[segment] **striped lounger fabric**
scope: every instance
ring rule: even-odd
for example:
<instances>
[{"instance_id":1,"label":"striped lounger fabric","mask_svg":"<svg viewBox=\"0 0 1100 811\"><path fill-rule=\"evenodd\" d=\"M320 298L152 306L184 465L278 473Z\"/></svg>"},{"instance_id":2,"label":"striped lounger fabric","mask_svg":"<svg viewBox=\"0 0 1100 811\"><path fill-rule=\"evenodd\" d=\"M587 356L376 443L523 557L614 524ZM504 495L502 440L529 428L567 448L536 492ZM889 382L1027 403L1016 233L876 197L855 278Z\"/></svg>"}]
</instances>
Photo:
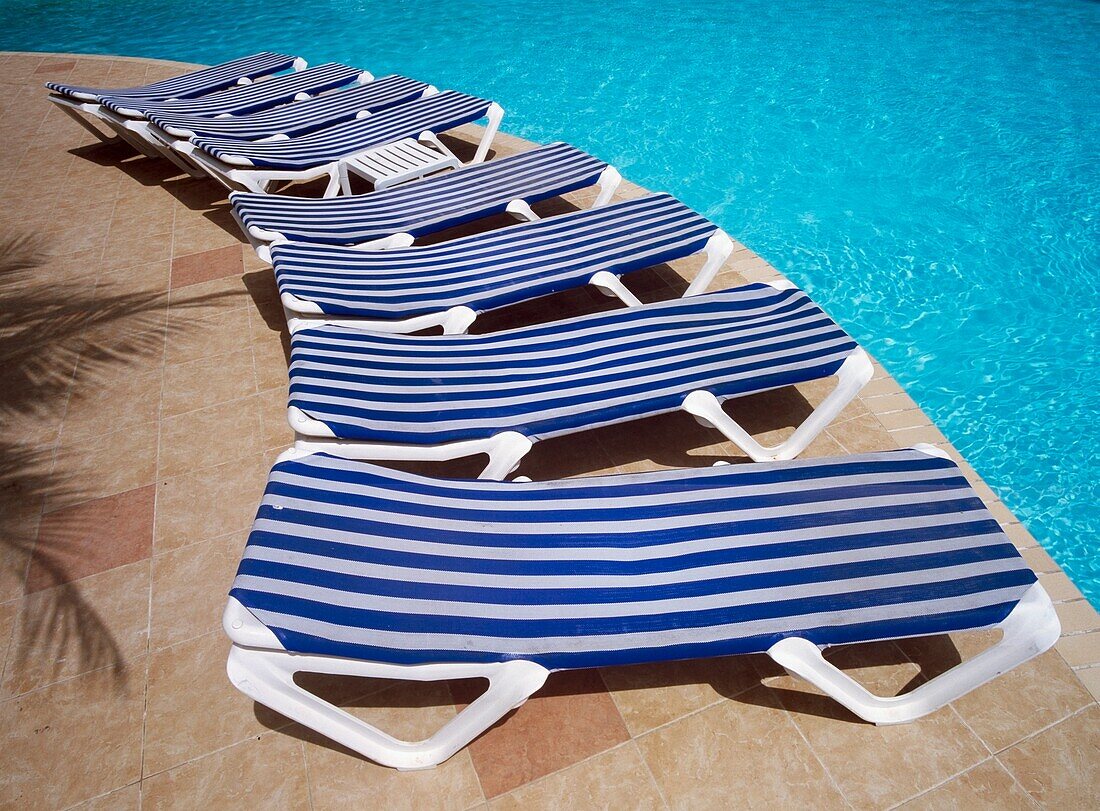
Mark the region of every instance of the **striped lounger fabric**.
<instances>
[{"instance_id":1,"label":"striped lounger fabric","mask_svg":"<svg viewBox=\"0 0 1100 811\"><path fill-rule=\"evenodd\" d=\"M291 311L392 321L404 320L418 330L424 325L411 320L419 316L434 317L464 308L470 322L474 314L585 284L597 273L620 275L698 253L718 231L715 225L669 195L653 195L432 245L380 251L283 242L271 247L272 263L284 305Z\"/></svg>"},{"instance_id":2,"label":"striped lounger fabric","mask_svg":"<svg viewBox=\"0 0 1100 811\"><path fill-rule=\"evenodd\" d=\"M505 432L519 432L529 443L513 447L525 450L534 441L681 409L692 392L707 391L719 401L837 375L846 361L858 354L870 377L870 363L854 341L801 290L754 284L735 289L484 335L389 335L336 325L300 330L291 337L290 392L291 425L301 434L355 441L425 446L490 439ZM496 476L505 476L519 459L508 459ZM858 389L834 407L838 413ZM836 414L831 412L813 436ZM470 447L482 453L482 442Z\"/></svg>"},{"instance_id":3,"label":"striped lounger fabric","mask_svg":"<svg viewBox=\"0 0 1100 811\"><path fill-rule=\"evenodd\" d=\"M321 454L283 459L273 469L230 594L224 625L234 641L228 667L232 682L253 698L379 762L405 769L439 763L524 700L556 670L765 652L869 720L894 724L921 716L1046 649L1058 638L1058 620L1037 579L953 463L926 448L832 458L527 483L432 479ZM398 742L293 685L296 670L410 679L488 678L489 690L432 739L418 743ZM899 698L874 697L822 658L819 647L994 627L1006 632L998 645Z\"/></svg>"},{"instance_id":4,"label":"striped lounger fabric","mask_svg":"<svg viewBox=\"0 0 1100 811\"><path fill-rule=\"evenodd\" d=\"M152 110L149 115L149 120L170 134L179 137L206 137L237 141L255 140L280 135L295 137L353 120L361 113L381 111L419 98L429 87L425 83L399 75L389 75L361 85L300 102L256 113L230 118L215 118L166 110Z\"/></svg>"},{"instance_id":5,"label":"striped lounger fabric","mask_svg":"<svg viewBox=\"0 0 1100 811\"><path fill-rule=\"evenodd\" d=\"M492 102L453 91L445 91L425 98L409 102L359 120L351 121L287 140L258 143L211 137L197 137L191 140L195 146L217 159L231 165L261 167L286 170L308 169L352 156L371 148L409 137L416 137L426 130L438 133L485 117ZM313 127L308 120L303 125Z\"/></svg>"},{"instance_id":6,"label":"striped lounger fabric","mask_svg":"<svg viewBox=\"0 0 1100 811\"><path fill-rule=\"evenodd\" d=\"M298 93L317 94L349 84L363 73L360 69L336 63L328 63L319 66L243 86L235 86L226 90L192 99L181 99L159 102L137 104L127 97L103 96L100 102L107 108L120 113L136 108L147 117L153 113L194 115L208 117L223 115L240 115L259 111L291 102Z\"/></svg>"},{"instance_id":7,"label":"striped lounger fabric","mask_svg":"<svg viewBox=\"0 0 1100 811\"><path fill-rule=\"evenodd\" d=\"M296 57L272 52L263 52L140 87L109 89L77 86L54 82L46 82L46 87L53 92L84 101L96 101L102 96L109 96L116 99L127 97L139 102L153 102L176 98L191 98L226 89L237 83L241 78L253 79L289 69L299 62Z\"/></svg>"},{"instance_id":8,"label":"striped lounger fabric","mask_svg":"<svg viewBox=\"0 0 1100 811\"><path fill-rule=\"evenodd\" d=\"M354 245L385 239L402 232L415 238L503 212L511 201L520 200L532 204L596 184L608 164L566 143L555 143L520 154L429 177L418 182L364 195L323 199L234 192L229 196L234 212L250 236L261 241L277 240L339 245Z\"/></svg>"}]
</instances>

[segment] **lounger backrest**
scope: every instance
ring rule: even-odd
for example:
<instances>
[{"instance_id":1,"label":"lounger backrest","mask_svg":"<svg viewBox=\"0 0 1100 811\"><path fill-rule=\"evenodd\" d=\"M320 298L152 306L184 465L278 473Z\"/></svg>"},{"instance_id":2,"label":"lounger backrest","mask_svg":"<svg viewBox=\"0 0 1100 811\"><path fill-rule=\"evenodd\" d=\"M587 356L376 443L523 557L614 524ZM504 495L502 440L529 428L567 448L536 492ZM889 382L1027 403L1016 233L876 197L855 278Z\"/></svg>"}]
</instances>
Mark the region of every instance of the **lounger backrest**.
<instances>
[{"instance_id":1,"label":"lounger backrest","mask_svg":"<svg viewBox=\"0 0 1100 811\"><path fill-rule=\"evenodd\" d=\"M364 111L375 112L419 98L428 87L425 83L399 75L390 75L357 87L350 88L277 108L235 118L214 119L162 111L150 112L149 119L162 128L178 127L212 139L253 140L279 134L296 136L351 120Z\"/></svg>"},{"instance_id":2,"label":"lounger backrest","mask_svg":"<svg viewBox=\"0 0 1100 811\"><path fill-rule=\"evenodd\" d=\"M200 137L192 139L194 144L212 155L224 160L236 156L248 159L255 165L276 168L297 168L324 164L384 144L408 137L416 137L425 130L440 132L485 117L491 101L453 91L445 91L428 97L409 102L358 120L351 121L288 140L259 143Z\"/></svg>"},{"instance_id":3,"label":"lounger backrest","mask_svg":"<svg viewBox=\"0 0 1100 811\"><path fill-rule=\"evenodd\" d=\"M54 82L46 82L46 87L52 91L66 95L85 95L98 96L108 94L116 98L126 96L151 101L158 101L173 98L190 98L225 89L235 84L242 78L252 79L289 69L296 62L296 57L272 52L263 52L143 86L113 89L83 87Z\"/></svg>"},{"instance_id":4,"label":"lounger backrest","mask_svg":"<svg viewBox=\"0 0 1100 811\"><path fill-rule=\"evenodd\" d=\"M400 664L528 659L552 670L763 651L791 634L821 645L940 633L992 625L1003 620L1036 578L953 462L917 449L842 457L528 483L433 479L321 455L275 464L231 593L290 650Z\"/></svg>"}]
</instances>

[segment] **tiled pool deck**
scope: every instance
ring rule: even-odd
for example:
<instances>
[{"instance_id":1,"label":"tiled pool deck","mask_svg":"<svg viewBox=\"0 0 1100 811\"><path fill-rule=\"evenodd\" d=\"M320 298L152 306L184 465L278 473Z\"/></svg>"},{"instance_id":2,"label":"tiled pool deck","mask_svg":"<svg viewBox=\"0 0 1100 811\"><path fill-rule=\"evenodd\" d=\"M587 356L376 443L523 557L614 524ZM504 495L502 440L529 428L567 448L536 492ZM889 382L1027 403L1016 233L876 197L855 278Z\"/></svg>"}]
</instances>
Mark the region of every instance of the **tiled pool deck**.
<instances>
[{"instance_id":1,"label":"tiled pool deck","mask_svg":"<svg viewBox=\"0 0 1100 811\"><path fill-rule=\"evenodd\" d=\"M1100 806L1100 621L1076 588L968 466L963 467L1057 602L1065 636L1054 650L916 724L878 728L861 722L758 657L553 675L545 689L507 720L436 770L403 774L376 766L253 704L230 686L223 670L228 644L218 625L227 590L271 460L287 444L285 330L270 271L244 246L216 184L192 181L120 147L102 146L45 102L45 79L111 86L140 84L181 72L179 64L63 55L0 54L3 166L0 170L0 416L4 427L0 452L0 807L25 808L233 807L294 808L644 807L1093 808ZM681 413L537 445L520 471L536 479L740 459L737 450ZM871 385L807 452L819 456L932 442L958 454L880 367ZM468 696L462 686L346 683L333 678L314 687L402 737L420 737L439 727ZM983 639L944 638L835 651L833 658L878 691L896 690L979 650ZM764 395L737 402L733 411L761 437L785 432L823 393L809 385L798 395ZM479 320L482 330L613 306L596 294L580 290ZM682 290L681 265L634 275L629 282L644 300L666 299ZM779 275L761 259L740 246L716 282L718 288ZM526 147L518 138L499 137L498 156Z\"/></svg>"}]
</instances>

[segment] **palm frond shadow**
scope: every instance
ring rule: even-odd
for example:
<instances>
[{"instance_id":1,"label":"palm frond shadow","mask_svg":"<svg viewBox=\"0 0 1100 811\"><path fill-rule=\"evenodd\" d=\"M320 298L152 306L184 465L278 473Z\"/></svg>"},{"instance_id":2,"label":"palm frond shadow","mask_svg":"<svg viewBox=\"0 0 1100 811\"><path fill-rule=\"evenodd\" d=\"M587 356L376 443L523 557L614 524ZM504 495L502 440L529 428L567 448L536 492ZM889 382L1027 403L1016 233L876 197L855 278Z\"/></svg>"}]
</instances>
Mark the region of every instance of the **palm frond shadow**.
<instances>
[{"instance_id":1,"label":"palm frond shadow","mask_svg":"<svg viewBox=\"0 0 1100 811\"><path fill-rule=\"evenodd\" d=\"M75 667L81 672L108 668L119 688L126 688L126 667L120 647L109 626L72 581L65 564L81 551L75 536L85 528L75 525L40 542L38 535L39 519L48 496L52 503L74 504L92 497L54 460L58 427L69 405L71 392L117 381L130 367L161 352L172 333L186 330L186 319L167 320L167 291L119 292L86 279L57 279L41 238L29 233L0 233L0 420L7 428L0 436L0 561L3 583L27 584L28 593L11 653L16 669L33 658L37 666L48 663L55 673ZM173 307L201 306L230 294L208 294L173 302ZM26 579L34 572L33 589Z\"/></svg>"}]
</instances>

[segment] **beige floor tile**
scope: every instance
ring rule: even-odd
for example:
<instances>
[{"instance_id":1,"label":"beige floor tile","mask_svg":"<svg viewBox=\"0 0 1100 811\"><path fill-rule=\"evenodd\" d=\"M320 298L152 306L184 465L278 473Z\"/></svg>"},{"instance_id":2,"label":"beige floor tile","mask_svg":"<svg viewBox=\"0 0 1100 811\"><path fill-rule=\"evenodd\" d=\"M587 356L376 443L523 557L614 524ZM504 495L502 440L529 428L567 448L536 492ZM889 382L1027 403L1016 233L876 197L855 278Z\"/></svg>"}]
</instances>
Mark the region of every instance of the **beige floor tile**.
<instances>
[{"instance_id":1,"label":"beige floor tile","mask_svg":"<svg viewBox=\"0 0 1100 811\"><path fill-rule=\"evenodd\" d=\"M892 449L899 446L892 437L881 425L873 415L868 414L842 423L831 425L826 429L826 433L844 448L846 453L860 453Z\"/></svg>"},{"instance_id":2,"label":"beige floor tile","mask_svg":"<svg viewBox=\"0 0 1100 811\"><path fill-rule=\"evenodd\" d=\"M784 705L790 710L791 716L850 803L857 808L883 808L916 795L977 764L989 756L988 750L952 709L946 708L912 723L892 726L877 726L859 721L830 698L820 695L808 685L791 680L799 692L784 690L781 694ZM917 668L904 660L900 650L888 644L856 646L835 651L829 659L877 695L896 695L917 673Z\"/></svg>"},{"instance_id":3,"label":"beige floor tile","mask_svg":"<svg viewBox=\"0 0 1100 811\"><path fill-rule=\"evenodd\" d=\"M635 744L631 742L571 767L517 789L493 801L490 806L495 811L521 811L525 809L567 809L628 808L640 811L647 809L664 809L664 803L648 770Z\"/></svg>"},{"instance_id":4,"label":"beige floor tile","mask_svg":"<svg viewBox=\"0 0 1100 811\"><path fill-rule=\"evenodd\" d=\"M1063 634L1069 634L1095 630L1100 627L1100 616L1087 600L1057 604L1057 611L1061 624Z\"/></svg>"},{"instance_id":5,"label":"beige floor tile","mask_svg":"<svg viewBox=\"0 0 1100 811\"><path fill-rule=\"evenodd\" d=\"M135 783L84 802L72 807L71 811L138 811L141 805L141 798L140 783Z\"/></svg>"},{"instance_id":6,"label":"beige floor tile","mask_svg":"<svg viewBox=\"0 0 1100 811\"><path fill-rule=\"evenodd\" d=\"M1044 808L1059 809L1094 809L1100 806L1100 706L1094 705L1069 719L999 755L998 759L1034 799Z\"/></svg>"},{"instance_id":7,"label":"beige floor tile","mask_svg":"<svg viewBox=\"0 0 1100 811\"><path fill-rule=\"evenodd\" d=\"M401 772L374 764L313 733L306 733L306 756L314 811L346 807L363 808L431 809L467 808L484 799L468 751L464 749L435 769L412 772ZM434 734L455 714L446 683L401 684L375 694L366 702L355 702L368 706L345 708L391 735L404 740L419 740Z\"/></svg>"},{"instance_id":8,"label":"beige floor tile","mask_svg":"<svg viewBox=\"0 0 1100 811\"><path fill-rule=\"evenodd\" d=\"M121 431L84 439L61 443L54 473L55 485L47 498L46 510L51 510L79 502L138 488L155 482L157 453L157 423L141 423Z\"/></svg>"},{"instance_id":9,"label":"beige floor tile","mask_svg":"<svg viewBox=\"0 0 1100 811\"><path fill-rule=\"evenodd\" d=\"M101 264L104 270L115 270L169 259L171 255L171 233L151 234L125 234L109 235L104 243Z\"/></svg>"},{"instance_id":10,"label":"beige floor tile","mask_svg":"<svg viewBox=\"0 0 1100 811\"><path fill-rule=\"evenodd\" d=\"M186 313L178 313L168 317L168 330L166 363L179 363L239 350L250 345L249 323L245 309L211 319L196 320Z\"/></svg>"},{"instance_id":11,"label":"beige floor tile","mask_svg":"<svg viewBox=\"0 0 1100 811\"><path fill-rule=\"evenodd\" d=\"M158 555L183 546L221 536L250 527L265 486L270 466L265 458L258 454L178 476L163 478L158 482L156 523L154 533L154 553Z\"/></svg>"},{"instance_id":12,"label":"beige floor tile","mask_svg":"<svg viewBox=\"0 0 1100 811\"><path fill-rule=\"evenodd\" d=\"M128 690L119 688L106 671L94 671L0 704L0 768L5 777L0 782L0 806L25 809L66 807L135 782L140 773L143 694L138 676ZM142 673L145 664L135 663L134 673Z\"/></svg>"},{"instance_id":13,"label":"beige floor tile","mask_svg":"<svg viewBox=\"0 0 1100 811\"><path fill-rule=\"evenodd\" d=\"M1082 708L1091 702L1091 697L1056 651L1048 651L1030 662L1020 666L957 700L953 705L965 721L995 753ZM964 658L970 658L986 646L978 642L968 648L961 637L956 640Z\"/></svg>"},{"instance_id":14,"label":"beige floor tile","mask_svg":"<svg viewBox=\"0 0 1100 811\"><path fill-rule=\"evenodd\" d=\"M157 555L153 560L152 593L151 646L155 650L220 629L221 614L247 537L246 532L238 532Z\"/></svg>"},{"instance_id":15,"label":"beige floor tile","mask_svg":"<svg viewBox=\"0 0 1100 811\"><path fill-rule=\"evenodd\" d=\"M295 435L288 421L287 413L288 397L288 389L285 384L259 393L259 403L261 410L261 425L264 449L284 449L294 442Z\"/></svg>"},{"instance_id":16,"label":"beige floor tile","mask_svg":"<svg viewBox=\"0 0 1100 811\"><path fill-rule=\"evenodd\" d=\"M91 379L80 381L72 388L62 427L62 440L67 442L96 437L106 431L118 431L158 420L160 412L162 376L158 370L120 374L115 370L110 374L105 371L95 373Z\"/></svg>"},{"instance_id":17,"label":"beige floor tile","mask_svg":"<svg viewBox=\"0 0 1100 811\"><path fill-rule=\"evenodd\" d=\"M631 734L637 736L725 698L730 698L760 683L760 675L755 666L755 657L741 656L600 669L602 676Z\"/></svg>"},{"instance_id":18,"label":"beige floor tile","mask_svg":"<svg viewBox=\"0 0 1100 811\"><path fill-rule=\"evenodd\" d=\"M164 419L161 423L159 462L159 476L169 477L213 466L225 461L259 453L261 449L259 418L257 412L258 398L253 396L222 403Z\"/></svg>"},{"instance_id":19,"label":"beige floor tile","mask_svg":"<svg viewBox=\"0 0 1100 811\"><path fill-rule=\"evenodd\" d=\"M221 630L152 653L150 657L144 741L144 776L150 776L263 733L271 726L285 726L285 719L269 711L256 709L253 701L235 689L226 675L225 666L230 644Z\"/></svg>"},{"instance_id":20,"label":"beige floor tile","mask_svg":"<svg viewBox=\"0 0 1100 811\"><path fill-rule=\"evenodd\" d=\"M170 315L186 314L190 319L209 319L223 317L229 312L254 307L254 301L241 275L232 275L201 282L179 286L176 279L178 259L173 265L173 287L170 298Z\"/></svg>"},{"instance_id":21,"label":"beige floor tile","mask_svg":"<svg viewBox=\"0 0 1100 811\"><path fill-rule=\"evenodd\" d=\"M164 368L163 414L166 418L233 400L239 400L256 392L251 349L246 349L178 364L170 364Z\"/></svg>"},{"instance_id":22,"label":"beige floor tile","mask_svg":"<svg viewBox=\"0 0 1100 811\"><path fill-rule=\"evenodd\" d=\"M1061 638L1055 647L1069 665L1076 667L1089 666L1100 664L1100 630Z\"/></svg>"},{"instance_id":23,"label":"beige floor tile","mask_svg":"<svg viewBox=\"0 0 1100 811\"><path fill-rule=\"evenodd\" d=\"M19 610L21 605L20 601L14 600L0 604L0 673L4 672L13 635Z\"/></svg>"},{"instance_id":24,"label":"beige floor tile","mask_svg":"<svg viewBox=\"0 0 1100 811\"><path fill-rule=\"evenodd\" d=\"M148 628L149 562L140 561L67 584L35 592L24 599L16 623L3 680L4 697L21 694L76 675L106 668L120 684L133 681L133 662L142 661L147 648Z\"/></svg>"},{"instance_id":25,"label":"beige floor tile","mask_svg":"<svg viewBox=\"0 0 1100 811\"><path fill-rule=\"evenodd\" d=\"M771 694L764 688L755 688L739 700L723 702L636 739L637 744L670 808L726 808L733 801L743 807L842 808L845 803L817 758Z\"/></svg>"},{"instance_id":26,"label":"beige floor tile","mask_svg":"<svg viewBox=\"0 0 1100 811\"><path fill-rule=\"evenodd\" d=\"M901 806L905 811L981 811L1025 811L1035 808L1027 794L1004 768L995 759L991 759L935 789Z\"/></svg>"},{"instance_id":27,"label":"beige floor tile","mask_svg":"<svg viewBox=\"0 0 1100 811\"><path fill-rule=\"evenodd\" d=\"M142 809L229 809L233 808L310 809L309 791L301 742L275 731L243 742L195 761L149 777L142 782Z\"/></svg>"}]
</instances>

